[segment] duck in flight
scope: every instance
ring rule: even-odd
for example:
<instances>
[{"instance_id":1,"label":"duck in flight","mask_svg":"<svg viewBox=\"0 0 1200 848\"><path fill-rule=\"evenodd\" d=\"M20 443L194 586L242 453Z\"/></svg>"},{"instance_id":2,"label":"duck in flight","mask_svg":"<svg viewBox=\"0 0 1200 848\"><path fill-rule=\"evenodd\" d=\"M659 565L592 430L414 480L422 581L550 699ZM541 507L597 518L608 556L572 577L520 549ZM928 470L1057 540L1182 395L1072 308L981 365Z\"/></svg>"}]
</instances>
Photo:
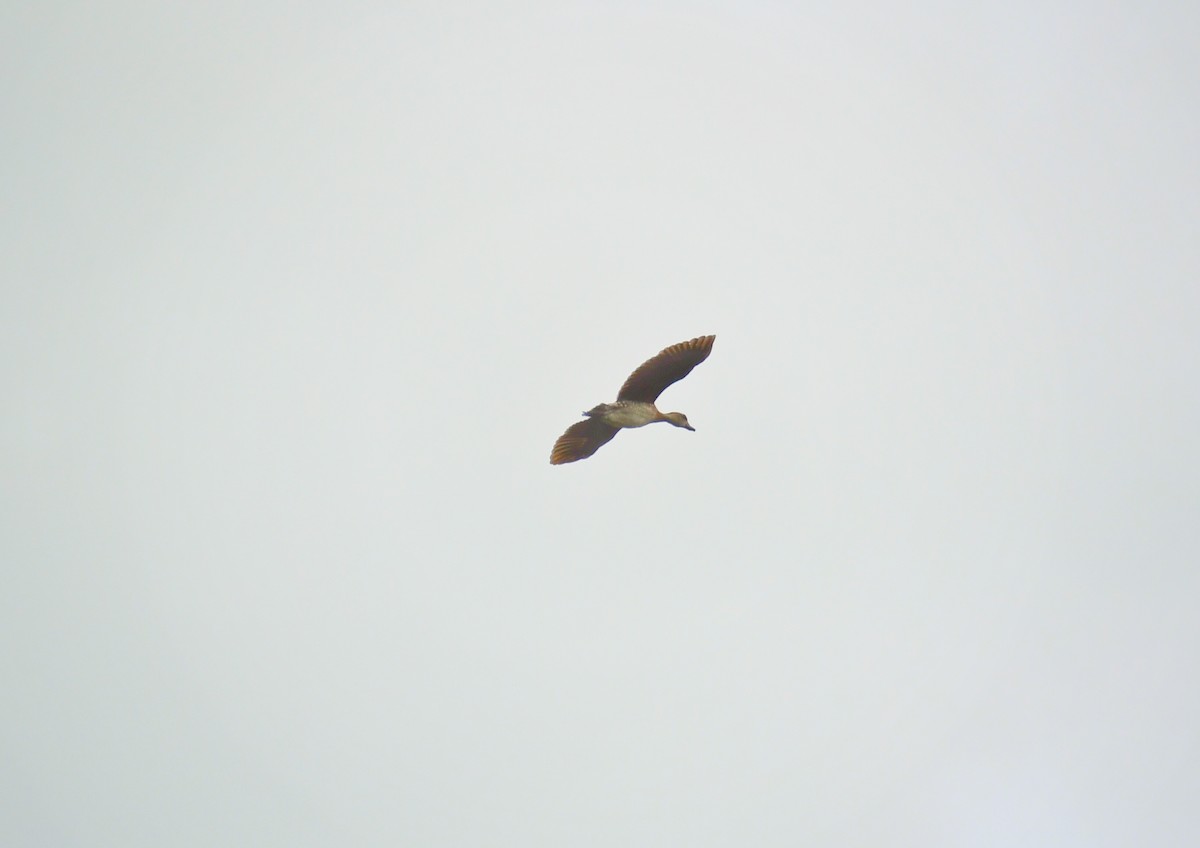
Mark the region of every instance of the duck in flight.
<instances>
[{"instance_id":1,"label":"duck in flight","mask_svg":"<svg viewBox=\"0 0 1200 848\"><path fill-rule=\"evenodd\" d=\"M669 386L685 377L710 354L716 335L707 335L667 347L635 370L624 383L615 402L600 404L583 413L587 418L571 426L555 443L550 458L551 464L564 464L587 458L613 438L620 429L641 427L654 422L665 421L675 426L694 431L686 416L679 412L661 413L655 405L658 396Z\"/></svg>"}]
</instances>

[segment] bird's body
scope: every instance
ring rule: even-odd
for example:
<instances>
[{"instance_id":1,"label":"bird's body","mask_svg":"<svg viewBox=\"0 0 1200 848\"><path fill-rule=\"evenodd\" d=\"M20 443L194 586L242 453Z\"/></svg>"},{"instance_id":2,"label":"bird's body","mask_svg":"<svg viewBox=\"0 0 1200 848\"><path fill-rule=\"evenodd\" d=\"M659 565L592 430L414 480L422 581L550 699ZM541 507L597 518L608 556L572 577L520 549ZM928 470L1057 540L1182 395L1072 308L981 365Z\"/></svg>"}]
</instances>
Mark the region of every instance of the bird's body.
<instances>
[{"instance_id":1,"label":"bird's body","mask_svg":"<svg viewBox=\"0 0 1200 848\"><path fill-rule=\"evenodd\" d=\"M660 421L689 430L694 430L683 413L676 412L662 413L654 403L663 390L684 377L710 354L715 337L710 335L696 338L664 349L633 372L622 387L615 402L600 404L585 412L586 419L571 426L555 443L550 460L552 464L568 463L589 457L614 437L620 429L636 428Z\"/></svg>"},{"instance_id":2,"label":"bird's body","mask_svg":"<svg viewBox=\"0 0 1200 848\"><path fill-rule=\"evenodd\" d=\"M607 424L616 428L634 428L641 427L660 419L661 414L654 404L634 401L616 401L618 402L600 404L582 414L586 416L601 419Z\"/></svg>"}]
</instances>

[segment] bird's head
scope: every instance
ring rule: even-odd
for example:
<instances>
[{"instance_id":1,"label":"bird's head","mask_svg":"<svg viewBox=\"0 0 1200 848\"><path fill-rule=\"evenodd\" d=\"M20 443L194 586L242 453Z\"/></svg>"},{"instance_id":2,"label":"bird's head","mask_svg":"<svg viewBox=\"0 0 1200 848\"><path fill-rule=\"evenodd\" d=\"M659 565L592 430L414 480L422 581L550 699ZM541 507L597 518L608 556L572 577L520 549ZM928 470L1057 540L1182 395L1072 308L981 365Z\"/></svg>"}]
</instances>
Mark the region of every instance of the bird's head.
<instances>
[{"instance_id":1,"label":"bird's head","mask_svg":"<svg viewBox=\"0 0 1200 848\"><path fill-rule=\"evenodd\" d=\"M680 412L669 412L664 415L662 419L675 426L694 431L695 428L690 425L686 415Z\"/></svg>"}]
</instances>

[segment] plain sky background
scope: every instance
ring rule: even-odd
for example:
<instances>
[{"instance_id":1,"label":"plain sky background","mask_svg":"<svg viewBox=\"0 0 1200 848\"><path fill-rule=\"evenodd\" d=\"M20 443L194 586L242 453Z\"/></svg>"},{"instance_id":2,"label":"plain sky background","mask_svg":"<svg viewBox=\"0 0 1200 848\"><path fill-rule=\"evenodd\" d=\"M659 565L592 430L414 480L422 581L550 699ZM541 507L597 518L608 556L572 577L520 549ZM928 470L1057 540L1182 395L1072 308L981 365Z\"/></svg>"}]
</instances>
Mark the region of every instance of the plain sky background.
<instances>
[{"instance_id":1,"label":"plain sky background","mask_svg":"<svg viewBox=\"0 0 1200 848\"><path fill-rule=\"evenodd\" d=\"M0 450L0 844L7 846L1198 846L1200 833L1200 8L1194 3L389 2L10 3L1 11ZM697 433L661 426L623 434L587 462L550 467L553 439L661 347L709 332L718 336L712 357L661 399L693 420Z\"/></svg>"}]
</instances>

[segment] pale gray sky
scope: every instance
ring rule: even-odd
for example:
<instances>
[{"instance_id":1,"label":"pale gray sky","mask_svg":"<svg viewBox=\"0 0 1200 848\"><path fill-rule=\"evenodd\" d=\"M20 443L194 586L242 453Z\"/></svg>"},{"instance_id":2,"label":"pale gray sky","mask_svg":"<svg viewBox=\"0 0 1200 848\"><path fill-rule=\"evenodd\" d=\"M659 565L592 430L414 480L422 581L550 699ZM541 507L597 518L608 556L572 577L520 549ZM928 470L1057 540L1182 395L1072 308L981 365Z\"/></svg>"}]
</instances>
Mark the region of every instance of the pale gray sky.
<instances>
[{"instance_id":1,"label":"pale gray sky","mask_svg":"<svg viewBox=\"0 0 1200 848\"><path fill-rule=\"evenodd\" d=\"M0 844L7 846L1057 846L1200 845L1200 58L1200 11L1191 3L787 4L783 3L116 3L9 4L0 14L2 116L0 632ZM582 409L611 398L629 371L664 345L715 332L714 355L662 399L691 418L696 434L663 426L625 433L585 463L550 467L550 445Z\"/></svg>"}]
</instances>

